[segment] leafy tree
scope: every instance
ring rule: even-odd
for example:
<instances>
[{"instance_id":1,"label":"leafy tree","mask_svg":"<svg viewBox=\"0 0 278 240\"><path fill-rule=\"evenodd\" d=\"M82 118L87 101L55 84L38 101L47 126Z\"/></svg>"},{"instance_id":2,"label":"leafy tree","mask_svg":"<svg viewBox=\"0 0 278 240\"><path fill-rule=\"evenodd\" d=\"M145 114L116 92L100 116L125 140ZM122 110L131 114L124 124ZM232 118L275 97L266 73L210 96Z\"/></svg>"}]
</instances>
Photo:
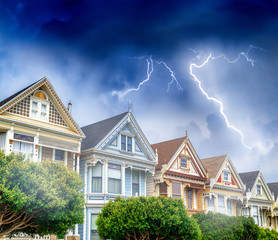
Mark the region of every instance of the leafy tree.
<instances>
[{"instance_id":1,"label":"leafy tree","mask_svg":"<svg viewBox=\"0 0 278 240\"><path fill-rule=\"evenodd\" d=\"M161 197L133 197L125 199L118 197L113 201L109 201L103 208L96 221L98 232L101 238L105 239L109 238L115 240L120 240L124 239L131 240L136 239L140 240L147 239L151 240L166 239L170 240L179 239L200 239L200 230L195 220L189 217L181 199L177 199Z\"/></svg>"},{"instance_id":2,"label":"leafy tree","mask_svg":"<svg viewBox=\"0 0 278 240\"><path fill-rule=\"evenodd\" d=\"M83 187L82 182L78 174L69 170L62 164L57 164L50 161L45 161L41 163L35 163L24 160L23 156L11 154L7 156L2 152L0 152L0 237L6 235L12 235L21 232L28 234L38 234L42 235L51 234L60 235L65 234L68 229L73 229L75 224L82 223L83 219L84 203L84 196L80 191Z\"/></svg>"},{"instance_id":3,"label":"leafy tree","mask_svg":"<svg viewBox=\"0 0 278 240\"><path fill-rule=\"evenodd\" d=\"M275 240L275 239L277 240L278 238L278 232L277 232L274 230L273 229L271 230L267 228L266 229L260 228L259 232L259 236L258 239L261 240Z\"/></svg>"},{"instance_id":4,"label":"leafy tree","mask_svg":"<svg viewBox=\"0 0 278 240\"><path fill-rule=\"evenodd\" d=\"M202 233L202 239L207 240L231 240L235 239L250 240L254 240L258 238L259 228L254 222L253 218L250 217L248 218L240 216L236 217L230 217L226 215L219 213L208 212L207 214L203 213L198 213L193 215L192 217L197 220Z\"/></svg>"}]
</instances>

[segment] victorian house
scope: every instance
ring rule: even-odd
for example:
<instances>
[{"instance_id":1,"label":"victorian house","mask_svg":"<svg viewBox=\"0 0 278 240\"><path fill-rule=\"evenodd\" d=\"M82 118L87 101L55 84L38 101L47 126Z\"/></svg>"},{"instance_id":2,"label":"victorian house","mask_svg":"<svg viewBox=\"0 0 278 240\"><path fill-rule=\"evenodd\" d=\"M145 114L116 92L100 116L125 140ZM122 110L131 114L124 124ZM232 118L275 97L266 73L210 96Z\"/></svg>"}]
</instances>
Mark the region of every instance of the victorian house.
<instances>
[{"instance_id":1,"label":"victorian house","mask_svg":"<svg viewBox=\"0 0 278 240\"><path fill-rule=\"evenodd\" d=\"M71 116L70 112L65 106L49 81L46 77L41 79L0 102L0 150L4 151L7 155L13 152L16 154L23 154L25 158L35 162L40 162L46 159L50 159L56 162L62 162L69 168L78 172L81 148L81 141L85 136L80 128Z\"/></svg>"},{"instance_id":2,"label":"victorian house","mask_svg":"<svg viewBox=\"0 0 278 240\"><path fill-rule=\"evenodd\" d=\"M147 195L161 196L177 198L181 198L183 201L190 215L199 211L204 211L204 205L201 192L205 189L206 175L206 171L188 137L189 136L179 138L151 145L153 149L158 155L158 163L155 168L155 175L153 176L149 175L147 186Z\"/></svg>"},{"instance_id":3,"label":"victorian house","mask_svg":"<svg viewBox=\"0 0 278 240\"><path fill-rule=\"evenodd\" d=\"M271 211L269 211L267 212L267 216L268 226L273 229L277 231L278 231L278 182L273 182L275 183L267 183L268 186L274 198L274 200L271 207Z\"/></svg>"},{"instance_id":4,"label":"victorian house","mask_svg":"<svg viewBox=\"0 0 278 240\"><path fill-rule=\"evenodd\" d=\"M245 189L244 185L239 176L233 164L228 155L221 156L202 159L200 159L208 173L208 178L206 182L206 189L202 191L204 204L207 211L219 212L231 216L240 216L240 208L243 201L243 193Z\"/></svg>"},{"instance_id":5,"label":"victorian house","mask_svg":"<svg viewBox=\"0 0 278 240\"><path fill-rule=\"evenodd\" d=\"M255 171L253 172L247 172L239 174L242 180L246 187L244 194L242 207L241 214L244 216L249 217L249 216L253 217L256 224L262 227L267 227L269 223L267 221L266 217L268 212L271 208L273 200L273 197L265 181L261 172L259 171Z\"/></svg>"},{"instance_id":6,"label":"victorian house","mask_svg":"<svg viewBox=\"0 0 278 240\"><path fill-rule=\"evenodd\" d=\"M86 139L82 143L82 151L80 167L80 173L84 181L85 186L84 191L86 198L85 215L84 224L78 226L79 234L82 240L91 240L98 239L96 223L97 215L101 210L104 204L113 199L118 195L124 198L140 196L146 196L146 179L153 174L156 161L156 156L144 134L130 111L124 113L81 128L86 135Z\"/></svg>"}]
</instances>

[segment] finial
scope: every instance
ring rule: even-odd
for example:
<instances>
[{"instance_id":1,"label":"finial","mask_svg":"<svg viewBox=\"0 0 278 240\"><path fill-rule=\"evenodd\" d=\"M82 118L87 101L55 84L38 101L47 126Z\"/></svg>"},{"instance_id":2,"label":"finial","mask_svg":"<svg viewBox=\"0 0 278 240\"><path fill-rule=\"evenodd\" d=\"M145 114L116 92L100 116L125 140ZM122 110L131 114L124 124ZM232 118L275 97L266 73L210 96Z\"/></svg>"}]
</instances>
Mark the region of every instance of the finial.
<instances>
[{"instance_id":1,"label":"finial","mask_svg":"<svg viewBox=\"0 0 278 240\"><path fill-rule=\"evenodd\" d=\"M186 137L188 137L187 130L186 131Z\"/></svg>"},{"instance_id":2,"label":"finial","mask_svg":"<svg viewBox=\"0 0 278 240\"><path fill-rule=\"evenodd\" d=\"M128 106L128 112L131 112L132 105L132 101L130 100L129 99Z\"/></svg>"}]
</instances>

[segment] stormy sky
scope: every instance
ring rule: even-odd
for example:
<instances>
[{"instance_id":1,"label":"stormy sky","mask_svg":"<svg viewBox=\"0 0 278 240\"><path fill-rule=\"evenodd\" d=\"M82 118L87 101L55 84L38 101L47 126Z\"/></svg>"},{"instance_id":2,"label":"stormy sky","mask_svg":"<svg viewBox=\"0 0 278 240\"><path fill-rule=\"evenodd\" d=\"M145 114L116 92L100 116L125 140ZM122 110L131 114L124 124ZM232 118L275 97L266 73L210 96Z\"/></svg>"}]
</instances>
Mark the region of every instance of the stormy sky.
<instances>
[{"instance_id":1,"label":"stormy sky","mask_svg":"<svg viewBox=\"0 0 278 240\"><path fill-rule=\"evenodd\" d=\"M184 136L186 129L193 145L200 158L229 154L238 172L261 170L267 182L278 182L278 12L278 1L220 1L131 0L98 1L90 0L43 0L39 1L21 0L12 0L0 2L0 101L46 75L65 104L70 100L73 104L72 117L82 126L125 112L131 100L133 114L150 142L154 143ZM207 98L194 80L192 74L199 80L205 93L223 103L223 111L228 121L238 132L228 127L224 117L220 112L220 105ZM190 75L190 65L201 66L211 54L212 58L202 67L194 67ZM138 90L127 91L138 87L143 82Z\"/></svg>"}]
</instances>

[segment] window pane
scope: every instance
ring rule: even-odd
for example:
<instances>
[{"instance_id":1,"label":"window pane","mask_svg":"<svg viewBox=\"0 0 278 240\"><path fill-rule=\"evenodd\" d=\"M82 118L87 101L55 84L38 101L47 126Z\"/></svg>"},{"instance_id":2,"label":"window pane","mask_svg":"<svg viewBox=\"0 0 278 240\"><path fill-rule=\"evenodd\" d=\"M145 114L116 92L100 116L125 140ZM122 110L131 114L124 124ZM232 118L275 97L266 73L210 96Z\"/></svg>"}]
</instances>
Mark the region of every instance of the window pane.
<instances>
[{"instance_id":1,"label":"window pane","mask_svg":"<svg viewBox=\"0 0 278 240\"><path fill-rule=\"evenodd\" d=\"M42 113L46 113L46 107L48 107L44 104L41 104L41 111Z\"/></svg>"},{"instance_id":2,"label":"window pane","mask_svg":"<svg viewBox=\"0 0 278 240\"><path fill-rule=\"evenodd\" d=\"M183 168L187 168L187 159L181 158L181 167Z\"/></svg>"},{"instance_id":3,"label":"window pane","mask_svg":"<svg viewBox=\"0 0 278 240\"><path fill-rule=\"evenodd\" d=\"M136 183L139 184L139 171L132 171L132 183Z\"/></svg>"},{"instance_id":4,"label":"window pane","mask_svg":"<svg viewBox=\"0 0 278 240\"><path fill-rule=\"evenodd\" d=\"M226 172L224 172L224 181L228 181L229 180L228 173Z\"/></svg>"},{"instance_id":5,"label":"window pane","mask_svg":"<svg viewBox=\"0 0 278 240\"><path fill-rule=\"evenodd\" d=\"M95 193L101 193L102 191L102 178L100 177L92 177L92 192Z\"/></svg>"},{"instance_id":6,"label":"window pane","mask_svg":"<svg viewBox=\"0 0 278 240\"><path fill-rule=\"evenodd\" d=\"M108 192L111 193L117 194L121 194L121 180L119 179L115 179L109 178L108 181Z\"/></svg>"},{"instance_id":7,"label":"window pane","mask_svg":"<svg viewBox=\"0 0 278 240\"><path fill-rule=\"evenodd\" d=\"M58 161L62 161L64 158L64 152L65 151L61 150L56 149L55 152L55 160Z\"/></svg>"},{"instance_id":8,"label":"window pane","mask_svg":"<svg viewBox=\"0 0 278 240\"><path fill-rule=\"evenodd\" d=\"M91 229L93 230L97 230L97 225L96 224L97 216L99 215L95 214L92 214L91 217Z\"/></svg>"},{"instance_id":9,"label":"window pane","mask_svg":"<svg viewBox=\"0 0 278 240\"><path fill-rule=\"evenodd\" d=\"M232 216L232 205L231 200L227 200L227 205L228 215L231 216Z\"/></svg>"},{"instance_id":10,"label":"window pane","mask_svg":"<svg viewBox=\"0 0 278 240\"><path fill-rule=\"evenodd\" d=\"M211 198L207 198L207 203L208 211L210 211L214 212L215 211L214 208L214 198L213 197Z\"/></svg>"},{"instance_id":11,"label":"window pane","mask_svg":"<svg viewBox=\"0 0 278 240\"><path fill-rule=\"evenodd\" d=\"M127 151L126 150L126 136L122 135L121 136L121 150Z\"/></svg>"},{"instance_id":12,"label":"window pane","mask_svg":"<svg viewBox=\"0 0 278 240\"><path fill-rule=\"evenodd\" d=\"M121 166L116 164L109 164L108 167L108 177L111 178L117 179L121 179Z\"/></svg>"},{"instance_id":13,"label":"window pane","mask_svg":"<svg viewBox=\"0 0 278 240\"><path fill-rule=\"evenodd\" d=\"M192 209L192 192L193 191L189 190L187 192L187 203L188 201L187 207L188 209Z\"/></svg>"},{"instance_id":14,"label":"window pane","mask_svg":"<svg viewBox=\"0 0 278 240\"><path fill-rule=\"evenodd\" d=\"M132 138L131 137L127 137L127 151L132 152Z\"/></svg>"},{"instance_id":15,"label":"window pane","mask_svg":"<svg viewBox=\"0 0 278 240\"><path fill-rule=\"evenodd\" d=\"M32 109L31 113L32 117L37 117L38 115L38 103L33 101L32 104Z\"/></svg>"},{"instance_id":16,"label":"window pane","mask_svg":"<svg viewBox=\"0 0 278 240\"><path fill-rule=\"evenodd\" d=\"M219 195L218 198L218 212L225 214L225 207L224 196Z\"/></svg>"},{"instance_id":17,"label":"window pane","mask_svg":"<svg viewBox=\"0 0 278 240\"><path fill-rule=\"evenodd\" d=\"M172 191L173 197L180 197L181 195L181 183L177 182L172 182Z\"/></svg>"},{"instance_id":18,"label":"window pane","mask_svg":"<svg viewBox=\"0 0 278 240\"><path fill-rule=\"evenodd\" d=\"M132 186L132 196L139 196L139 184L137 184L133 183Z\"/></svg>"},{"instance_id":19,"label":"window pane","mask_svg":"<svg viewBox=\"0 0 278 240\"><path fill-rule=\"evenodd\" d=\"M97 163L96 165L92 167L93 178L94 177L101 177L102 175L102 164L101 163Z\"/></svg>"}]
</instances>

